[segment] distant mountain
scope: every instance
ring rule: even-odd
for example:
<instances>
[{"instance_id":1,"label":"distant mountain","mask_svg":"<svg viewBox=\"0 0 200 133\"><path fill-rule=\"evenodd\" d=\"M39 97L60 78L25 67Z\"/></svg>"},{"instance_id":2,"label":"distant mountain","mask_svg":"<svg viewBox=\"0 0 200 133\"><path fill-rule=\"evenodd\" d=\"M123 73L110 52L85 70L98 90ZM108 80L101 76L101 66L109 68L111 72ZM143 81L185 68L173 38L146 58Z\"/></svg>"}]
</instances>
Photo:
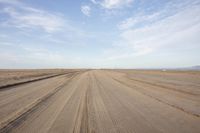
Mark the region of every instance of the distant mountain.
<instances>
[{"instance_id":1,"label":"distant mountain","mask_svg":"<svg viewBox=\"0 0 200 133\"><path fill-rule=\"evenodd\" d=\"M156 68L136 68L134 69L143 70L160 70L164 71L171 70L184 70L182 71L189 70L195 70L193 71L197 70L195 71L200 71L200 65L195 65L197 66L183 67L175 67L177 68L173 67L175 68L171 67L170 69L170 67Z\"/></svg>"},{"instance_id":2,"label":"distant mountain","mask_svg":"<svg viewBox=\"0 0 200 133\"><path fill-rule=\"evenodd\" d=\"M182 70L200 70L200 65L196 65L196 66L187 67L181 68L179 69Z\"/></svg>"},{"instance_id":3,"label":"distant mountain","mask_svg":"<svg viewBox=\"0 0 200 133\"><path fill-rule=\"evenodd\" d=\"M193 70L200 71L200 65L196 65L196 66L185 67L173 68L158 68L158 70L164 70L162 71L171 70Z\"/></svg>"},{"instance_id":4,"label":"distant mountain","mask_svg":"<svg viewBox=\"0 0 200 133\"><path fill-rule=\"evenodd\" d=\"M199 70L200 70L200 65L196 65L198 66L194 66L190 67L190 69Z\"/></svg>"}]
</instances>

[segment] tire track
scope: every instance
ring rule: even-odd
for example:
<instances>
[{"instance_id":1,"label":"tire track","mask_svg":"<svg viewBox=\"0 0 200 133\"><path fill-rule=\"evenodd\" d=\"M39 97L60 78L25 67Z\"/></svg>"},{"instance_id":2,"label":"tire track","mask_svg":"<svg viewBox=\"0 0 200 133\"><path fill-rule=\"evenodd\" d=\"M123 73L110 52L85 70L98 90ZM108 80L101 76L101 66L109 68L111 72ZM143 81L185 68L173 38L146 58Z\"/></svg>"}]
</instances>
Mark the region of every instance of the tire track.
<instances>
[{"instance_id":1,"label":"tire track","mask_svg":"<svg viewBox=\"0 0 200 133\"><path fill-rule=\"evenodd\" d=\"M67 72L69 73L65 73L53 75L42 77L41 77L34 79L26 81L14 83L13 84L9 84L1 86L0 87L0 91L2 91L6 89L7 90L8 89L12 89L14 87L26 84L38 81L47 79L56 77L69 74L71 73L75 73L73 72Z\"/></svg>"},{"instance_id":2,"label":"tire track","mask_svg":"<svg viewBox=\"0 0 200 133\"><path fill-rule=\"evenodd\" d=\"M86 90L84 90L84 94L81 96L80 103L78 108L78 112L77 113L75 122L73 130L73 133L88 133L89 129L88 114L88 87L87 88L86 86ZM89 85L89 83L87 83L87 86L90 86Z\"/></svg>"},{"instance_id":3,"label":"tire track","mask_svg":"<svg viewBox=\"0 0 200 133\"><path fill-rule=\"evenodd\" d=\"M146 84L154 86L159 87L163 89L172 90L177 92L186 94L194 96L199 96L200 94L196 94L191 92L186 91L174 88L163 85L158 85L160 84L153 83L146 81L136 79L130 78L127 74L125 77L130 80L131 80L145 84Z\"/></svg>"},{"instance_id":4,"label":"tire track","mask_svg":"<svg viewBox=\"0 0 200 133\"><path fill-rule=\"evenodd\" d=\"M157 129L161 132L178 132L185 133L192 132L197 133L200 129L198 125L200 121L199 117L195 117L192 115L188 115L187 113L180 111L175 108L173 108L154 99L144 95L134 89L134 90L130 87L124 85L105 75L107 74L103 73L97 73L101 76L98 76L99 82L100 80L105 89L100 90L105 91L104 96L108 95L108 99L110 99L111 103L107 100L106 104L108 109L112 109L110 111L113 118L118 120L121 124L124 121L126 124L122 126L126 129L128 129L127 125L131 122L134 130L135 128L136 132L138 132L142 133L149 132L155 133L157 131L151 131L151 130L147 128L148 123ZM120 100L122 104L121 106L117 107L116 102L114 102L118 100ZM145 131L141 131L140 129L137 129L137 124L141 127L148 130ZM127 112L121 113L120 112L126 108L131 111L130 112L129 114L127 110ZM125 118L120 119L120 116L122 116ZM106 97L102 98L106 100ZM114 97L113 100L111 100L113 96ZM120 79L117 75L116 78L117 76L119 80ZM128 122L130 117L130 122ZM145 126L145 121L147 122L146 124ZM126 114L128 114L127 118ZM129 118L126 120L124 119Z\"/></svg>"},{"instance_id":5,"label":"tire track","mask_svg":"<svg viewBox=\"0 0 200 133\"><path fill-rule=\"evenodd\" d=\"M93 82L92 87L92 95L94 95L93 99L91 100L93 100L93 104L95 112L96 127L89 127L93 129L92 132L93 133L97 133L95 132L99 133L101 132L108 133L116 133L118 132L115 126L115 122L114 124L110 114L109 113L102 96L100 92L100 90L99 86L97 82L99 82L96 80L96 76L94 72L92 72L91 74L92 84Z\"/></svg>"},{"instance_id":6,"label":"tire track","mask_svg":"<svg viewBox=\"0 0 200 133\"><path fill-rule=\"evenodd\" d=\"M79 79L75 81L71 84L73 84L72 90L74 91L71 97L69 98L67 104L66 102L62 110L59 114L54 122L48 132L51 133L58 132L67 132L71 133L76 132L80 132L80 127L81 127L84 108L86 92L87 88L87 73L84 73L77 78ZM63 117L64 116L66 117Z\"/></svg>"},{"instance_id":7,"label":"tire track","mask_svg":"<svg viewBox=\"0 0 200 133\"><path fill-rule=\"evenodd\" d=\"M35 102L33 104L29 105L28 106L23 109L25 110L23 110L15 116L11 118L10 118L6 121L2 122L1 125L0 132L2 133L10 131L13 127L14 128L19 125L27 118L29 114L33 113L36 109L40 107L41 104L45 102L49 99L56 93L59 91L65 86L70 83L70 81L78 74L74 73L76 74L74 75L62 85L54 89L55 90L47 94L43 97L39 99Z\"/></svg>"},{"instance_id":8,"label":"tire track","mask_svg":"<svg viewBox=\"0 0 200 133\"><path fill-rule=\"evenodd\" d=\"M160 133L163 132L156 127L155 127L150 123L152 122L148 120L142 115L143 114L135 109L134 110L127 106L128 104L128 102L124 102L121 98L122 98L121 95L117 95L115 94L117 90L112 90L108 88L106 88L106 84L103 84L103 80L102 82L99 80L100 78L96 80L98 80L98 84L101 89L100 88L101 95L105 96L104 97L103 99L106 104L106 107L111 109L112 110L108 111L111 117L112 115L113 119L113 123L115 123L115 127L119 127L117 129L118 132L138 133L136 132L152 132L156 133L156 132ZM132 119L127 120L127 125L121 126L123 119L121 116L125 117L126 118L128 117ZM120 114L116 115L115 116L113 110L114 110L116 109L115 113L119 110L120 110ZM128 121L133 124L133 125L129 127ZM113 102L109 104L105 101L109 101L109 100ZM104 78L102 77L101 77L102 79ZM114 87L115 86L111 87L114 88ZM144 126L145 128L145 129L143 128ZM114 83L113 81L112 83ZM146 130L147 129L149 130Z\"/></svg>"},{"instance_id":9,"label":"tire track","mask_svg":"<svg viewBox=\"0 0 200 133\"><path fill-rule=\"evenodd\" d=\"M164 101L165 100L162 100L158 98L152 96L146 93L142 92L137 89L134 89L135 90L142 94L147 96L153 99L155 99L155 100L167 105L171 107L175 108L188 114L196 117L200 117L200 115L196 113L193 113L189 111L185 110L185 109L175 105L169 103ZM109 75L112 79L124 85L133 89L132 87L133 86L131 86L124 82L119 80L120 79L113 78L113 77Z\"/></svg>"}]
</instances>

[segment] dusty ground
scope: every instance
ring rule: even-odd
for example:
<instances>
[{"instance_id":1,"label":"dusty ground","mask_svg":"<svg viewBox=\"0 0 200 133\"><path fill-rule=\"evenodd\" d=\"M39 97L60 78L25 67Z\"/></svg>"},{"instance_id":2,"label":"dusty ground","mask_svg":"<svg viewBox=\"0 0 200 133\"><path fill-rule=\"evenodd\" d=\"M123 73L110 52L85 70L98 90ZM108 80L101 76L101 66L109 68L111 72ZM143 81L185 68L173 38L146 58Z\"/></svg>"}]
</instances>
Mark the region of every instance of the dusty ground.
<instances>
[{"instance_id":1,"label":"dusty ground","mask_svg":"<svg viewBox=\"0 0 200 133\"><path fill-rule=\"evenodd\" d=\"M91 70L89 71L78 71L55 77L26 84L14 86L7 89L0 90L0 124L1 132L30 133L59 133L64 132L68 133L73 132L80 133L113 133L117 132L126 133L200 133L200 72L185 72L171 71L167 72L157 71L115 70Z\"/></svg>"},{"instance_id":2,"label":"dusty ground","mask_svg":"<svg viewBox=\"0 0 200 133\"><path fill-rule=\"evenodd\" d=\"M33 70L29 69L14 70L4 69L0 69L0 87L21 82L23 82L36 79L40 78L47 77L59 74L66 73L72 71L74 70L64 69L37 69L39 70L35 69L31 69Z\"/></svg>"}]
</instances>

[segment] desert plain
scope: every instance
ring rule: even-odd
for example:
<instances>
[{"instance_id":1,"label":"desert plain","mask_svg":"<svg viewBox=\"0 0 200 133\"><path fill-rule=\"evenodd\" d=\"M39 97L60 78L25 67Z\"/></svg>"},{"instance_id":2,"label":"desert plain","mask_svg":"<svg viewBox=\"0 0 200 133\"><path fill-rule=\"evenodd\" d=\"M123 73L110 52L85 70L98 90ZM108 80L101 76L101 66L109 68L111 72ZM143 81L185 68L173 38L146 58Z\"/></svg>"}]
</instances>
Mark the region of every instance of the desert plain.
<instances>
[{"instance_id":1,"label":"desert plain","mask_svg":"<svg viewBox=\"0 0 200 133\"><path fill-rule=\"evenodd\" d=\"M96 69L92 70L86 69L46 69L42 70L0 70L0 133L8 132L17 133L200 133L200 71L185 71L169 70L165 71L159 70L145 70L103 69Z\"/></svg>"}]
</instances>

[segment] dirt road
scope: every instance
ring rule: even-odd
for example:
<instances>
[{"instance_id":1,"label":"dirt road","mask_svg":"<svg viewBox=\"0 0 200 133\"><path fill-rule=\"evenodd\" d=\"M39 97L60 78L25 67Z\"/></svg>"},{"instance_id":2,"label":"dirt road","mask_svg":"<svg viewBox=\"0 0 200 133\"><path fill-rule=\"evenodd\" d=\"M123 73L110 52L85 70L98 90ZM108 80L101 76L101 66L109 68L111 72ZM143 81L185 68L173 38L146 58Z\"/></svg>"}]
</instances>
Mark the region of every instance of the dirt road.
<instances>
[{"instance_id":1,"label":"dirt road","mask_svg":"<svg viewBox=\"0 0 200 133\"><path fill-rule=\"evenodd\" d=\"M134 73L121 71L101 70L92 70L86 71L76 72L56 77L13 87L6 89L0 90L0 124L1 132L28 133L85 133L169 133L200 133L200 83L199 74L197 74L195 79L192 74L190 77L168 75L154 76L142 73ZM194 78L193 82L189 82L186 78Z\"/></svg>"}]
</instances>

